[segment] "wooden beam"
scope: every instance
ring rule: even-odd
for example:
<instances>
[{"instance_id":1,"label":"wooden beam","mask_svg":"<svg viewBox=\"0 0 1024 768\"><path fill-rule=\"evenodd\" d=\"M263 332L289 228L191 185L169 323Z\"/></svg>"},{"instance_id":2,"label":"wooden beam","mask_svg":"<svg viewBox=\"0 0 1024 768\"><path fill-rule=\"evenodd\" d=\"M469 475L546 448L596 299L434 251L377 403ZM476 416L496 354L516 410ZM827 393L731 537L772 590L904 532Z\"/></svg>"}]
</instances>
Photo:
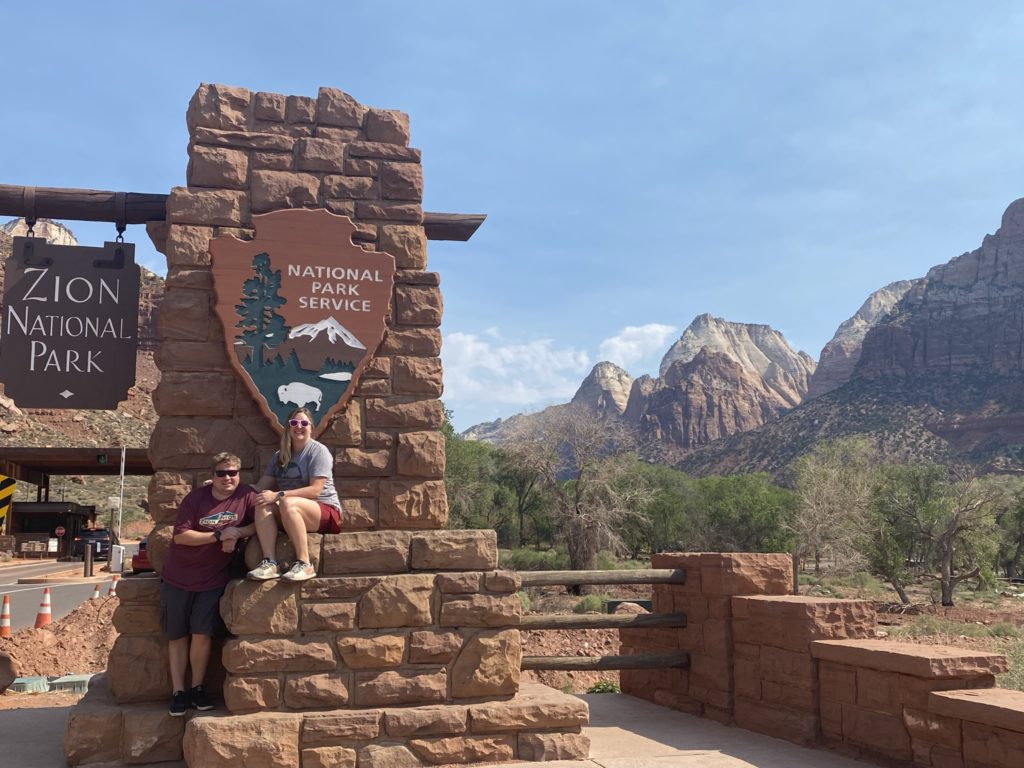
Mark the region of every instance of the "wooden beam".
<instances>
[{"instance_id":1,"label":"wooden beam","mask_svg":"<svg viewBox=\"0 0 1024 768\"><path fill-rule=\"evenodd\" d=\"M111 191L84 189L34 187L36 219L43 218L80 221L116 222L115 193ZM425 212L423 225L429 240L468 241L486 218L486 214L462 214ZM167 194L127 192L125 196L126 224L136 224L165 220ZM27 210L25 193L27 186L0 185L0 216L24 217L31 212Z\"/></svg>"},{"instance_id":2,"label":"wooden beam","mask_svg":"<svg viewBox=\"0 0 1024 768\"><path fill-rule=\"evenodd\" d=\"M546 656L524 656L521 663L521 670L595 671L600 670L643 669L657 669L683 667L689 667L689 654L684 652L677 653L617 655L595 657L579 656L562 657Z\"/></svg>"},{"instance_id":3,"label":"wooden beam","mask_svg":"<svg viewBox=\"0 0 1024 768\"><path fill-rule=\"evenodd\" d=\"M650 614L589 614L585 615L567 614L543 614L522 616L518 625L520 630L534 629L557 630L584 629L640 628L660 627L665 628L684 628L687 623L686 613L674 613L668 614L652 613Z\"/></svg>"},{"instance_id":4,"label":"wooden beam","mask_svg":"<svg viewBox=\"0 0 1024 768\"><path fill-rule=\"evenodd\" d=\"M638 569L632 570L557 571L519 571L522 587L535 586L568 585L584 584L599 585L646 584L671 583L680 584L685 582L685 569Z\"/></svg>"}]
</instances>

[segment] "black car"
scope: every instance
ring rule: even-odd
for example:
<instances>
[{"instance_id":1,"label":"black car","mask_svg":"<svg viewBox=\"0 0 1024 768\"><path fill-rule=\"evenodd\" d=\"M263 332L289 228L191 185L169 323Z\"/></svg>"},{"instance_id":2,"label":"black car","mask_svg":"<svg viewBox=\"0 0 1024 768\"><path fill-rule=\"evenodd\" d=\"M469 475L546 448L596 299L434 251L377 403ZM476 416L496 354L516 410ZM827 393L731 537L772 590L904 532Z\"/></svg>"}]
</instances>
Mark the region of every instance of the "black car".
<instances>
[{"instance_id":1,"label":"black car","mask_svg":"<svg viewBox=\"0 0 1024 768\"><path fill-rule=\"evenodd\" d=\"M94 559L109 559L111 545L117 543L116 539L107 528L97 528L95 529L84 529L75 537L72 548L72 557L84 557L85 547L92 547Z\"/></svg>"}]
</instances>

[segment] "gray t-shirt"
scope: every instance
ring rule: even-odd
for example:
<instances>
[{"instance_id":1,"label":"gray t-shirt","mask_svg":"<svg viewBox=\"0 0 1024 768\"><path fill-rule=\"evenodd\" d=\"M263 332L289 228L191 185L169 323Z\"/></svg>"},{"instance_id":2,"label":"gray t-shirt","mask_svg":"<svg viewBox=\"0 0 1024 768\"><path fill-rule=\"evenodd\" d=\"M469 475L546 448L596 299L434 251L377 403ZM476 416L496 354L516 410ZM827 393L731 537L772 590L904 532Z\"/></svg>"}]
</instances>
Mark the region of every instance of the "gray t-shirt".
<instances>
[{"instance_id":1,"label":"gray t-shirt","mask_svg":"<svg viewBox=\"0 0 1024 768\"><path fill-rule=\"evenodd\" d=\"M310 486L312 478L319 477L327 478L324 486L316 500L340 510L341 506L333 481L333 470L334 460L328 448L315 440L310 440L302 450L292 456L290 461L285 467L281 467L278 460L281 452L275 452L268 465L264 474L277 480L279 490L285 491Z\"/></svg>"}]
</instances>

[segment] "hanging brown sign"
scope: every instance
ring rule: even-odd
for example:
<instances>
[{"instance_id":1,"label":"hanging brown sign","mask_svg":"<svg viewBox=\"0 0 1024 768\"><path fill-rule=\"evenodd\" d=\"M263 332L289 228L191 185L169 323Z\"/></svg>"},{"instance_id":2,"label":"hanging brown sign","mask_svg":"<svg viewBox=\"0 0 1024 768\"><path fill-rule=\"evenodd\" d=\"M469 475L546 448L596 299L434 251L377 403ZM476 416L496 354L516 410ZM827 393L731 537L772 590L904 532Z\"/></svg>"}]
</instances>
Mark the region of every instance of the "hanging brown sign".
<instances>
[{"instance_id":1,"label":"hanging brown sign","mask_svg":"<svg viewBox=\"0 0 1024 768\"><path fill-rule=\"evenodd\" d=\"M363 372L383 339L394 281L395 261L389 254L364 250L351 241L356 228L349 218L321 210L294 209L253 216L256 239L247 241L228 236L211 240L212 268L217 301L216 312L222 322L229 358L257 402L279 432L293 409L305 405L313 415L313 435L317 435L326 427L331 416L347 404Z\"/></svg>"},{"instance_id":2,"label":"hanging brown sign","mask_svg":"<svg viewBox=\"0 0 1024 768\"><path fill-rule=\"evenodd\" d=\"M6 394L20 407L45 408L112 409L127 398L129 388L135 384L140 268L134 262L134 244L108 241L103 247L53 245L31 237L14 237L12 255L7 259L0 350L0 378L4 383Z\"/></svg>"}]
</instances>

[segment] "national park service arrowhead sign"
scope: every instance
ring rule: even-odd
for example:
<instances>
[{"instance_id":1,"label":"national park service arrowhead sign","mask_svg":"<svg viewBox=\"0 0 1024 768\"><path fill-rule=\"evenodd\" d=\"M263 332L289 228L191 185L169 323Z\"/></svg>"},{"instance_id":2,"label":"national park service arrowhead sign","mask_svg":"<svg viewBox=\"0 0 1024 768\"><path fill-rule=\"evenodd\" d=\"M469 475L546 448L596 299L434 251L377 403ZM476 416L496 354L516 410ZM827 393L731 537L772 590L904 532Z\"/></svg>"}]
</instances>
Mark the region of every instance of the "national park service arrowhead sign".
<instances>
[{"instance_id":1,"label":"national park service arrowhead sign","mask_svg":"<svg viewBox=\"0 0 1024 768\"><path fill-rule=\"evenodd\" d=\"M282 432L289 412L303 405L313 414L313 435L318 435L328 424L331 416L347 404L364 370L383 339L394 282L395 260L387 253L369 252L351 242L356 227L349 218L321 210L292 209L252 216L256 239L246 241L230 236L215 238L210 244L217 313L223 326L229 359L275 428Z\"/></svg>"}]
</instances>

